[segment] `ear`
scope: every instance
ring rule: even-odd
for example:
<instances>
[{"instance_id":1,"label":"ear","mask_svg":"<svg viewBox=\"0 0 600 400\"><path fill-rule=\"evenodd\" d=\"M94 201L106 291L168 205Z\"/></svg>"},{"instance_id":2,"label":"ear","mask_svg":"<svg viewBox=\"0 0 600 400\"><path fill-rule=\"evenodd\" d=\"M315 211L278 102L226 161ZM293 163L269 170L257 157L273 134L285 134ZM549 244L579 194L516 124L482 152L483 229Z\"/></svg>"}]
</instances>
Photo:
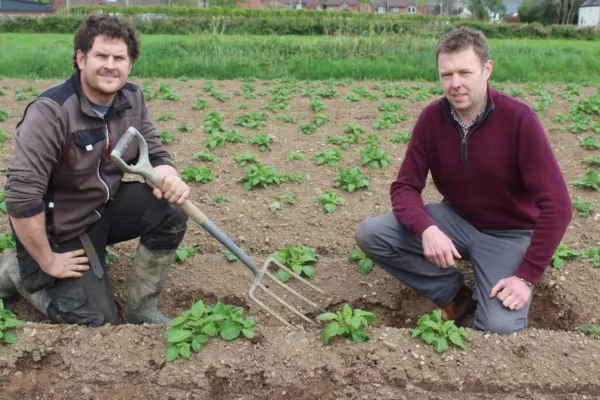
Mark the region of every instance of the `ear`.
<instances>
[{"instance_id":1,"label":"ear","mask_svg":"<svg viewBox=\"0 0 600 400\"><path fill-rule=\"evenodd\" d=\"M492 73L493 69L493 62L492 60L488 60L484 65L484 76L486 80L489 79Z\"/></svg>"},{"instance_id":2,"label":"ear","mask_svg":"<svg viewBox=\"0 0 600 400\"><path fill-rule=\"evenodd\" d=\"M84 67L85 63L85 59L86 55L80 50L77 50L76 57L76 59L79 70L82 70Z\"/></svg>"}]
</instances>

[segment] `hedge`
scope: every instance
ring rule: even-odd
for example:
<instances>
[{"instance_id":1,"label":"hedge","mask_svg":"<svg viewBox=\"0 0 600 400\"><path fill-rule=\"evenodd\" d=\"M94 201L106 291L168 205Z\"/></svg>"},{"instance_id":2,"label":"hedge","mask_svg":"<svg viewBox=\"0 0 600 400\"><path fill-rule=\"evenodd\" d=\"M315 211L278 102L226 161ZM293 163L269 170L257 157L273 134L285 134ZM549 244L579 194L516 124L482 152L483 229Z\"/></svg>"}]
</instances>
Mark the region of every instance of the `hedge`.
<instances>
[{"instance_id":1,"label":"hedge","mask_svg":"<svg viewBox=\"0 0 600 400\"><path fill-rule=\"evenodd\" d=\"M212 12L200 13L193 17L176 17L149 19L142 19L135 16L124 16L134 24L141 34L193 34L210 33L266 35L367 35L405 34L426 37L437 37L454 27L467 26L482 30L488 38L540 38L594 40L600 39L600 27L580 27L568 25L543 26L539 24L490 24L464 19L443 21L437 18L411 18L398 16L380 18L368 17L364 18L340 16L311 10L297 11L252 10L236 9L226 11L233 14L245 12L249 15L217 15L214 9L198 9ZM84 19L84 15L55 15L35 17L28 16L0 17L0 32L9 33L73 33ZM315 19L312 13L317 13L321 16ZM281 11L281 16L274 16Z\"/></svg>"}]
</instances>

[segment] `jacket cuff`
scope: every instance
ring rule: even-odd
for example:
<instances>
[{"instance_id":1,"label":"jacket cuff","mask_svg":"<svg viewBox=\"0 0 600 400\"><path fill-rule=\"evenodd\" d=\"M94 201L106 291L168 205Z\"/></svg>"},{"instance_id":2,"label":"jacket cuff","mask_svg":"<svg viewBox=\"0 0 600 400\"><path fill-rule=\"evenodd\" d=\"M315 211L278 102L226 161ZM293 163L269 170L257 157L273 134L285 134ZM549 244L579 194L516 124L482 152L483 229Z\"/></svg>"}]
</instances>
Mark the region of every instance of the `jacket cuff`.
<instances>
[{"instance_id":1,"label":"jacket cuff","mask_svg":"<svg viewBox=\"0 0 600 400\"><path fill-rule=\"evenodd\" d=\"M514 274L514 275L527 281L534 285L538 282L545 270L538 267L528 262L523 261L520 266Z\"/></svg>"},{"instance_id":2,"label":"jacket cuff","mask_svg":"<svg viewBox=\"0 0 600 400\"><path fill-rule=\"evenodd\" d=\"M22 210L15 209L15 208L11 203L7 203L7 212L10 217L17 219L28 218L37 215L45 210L46 206L44 202L41 201L37 204L29 208Z\"/></svg>"},{"instance_id":3,"label":"jacket cuff","mask_svg":"<svg viewBox=\"0 0 600 400\"><path fill-rule=\"evenodd\" d=\"M431 226L436 225L435 221L429 217L428 218L418 222L414 225L414 233L419 236L422 236L423 232L428 228Z\"/></svg>"}]
</instances>

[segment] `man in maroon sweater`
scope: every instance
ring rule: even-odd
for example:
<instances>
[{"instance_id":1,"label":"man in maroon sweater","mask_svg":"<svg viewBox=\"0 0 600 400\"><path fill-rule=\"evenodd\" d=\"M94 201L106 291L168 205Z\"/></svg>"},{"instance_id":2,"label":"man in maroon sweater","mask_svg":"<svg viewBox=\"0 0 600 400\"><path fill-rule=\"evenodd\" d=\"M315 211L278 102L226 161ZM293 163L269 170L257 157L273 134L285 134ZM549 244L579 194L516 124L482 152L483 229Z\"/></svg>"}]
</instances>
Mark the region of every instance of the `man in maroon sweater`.
<instances>
[{"instance_id":1,"label":"man in maroon sweater","mask_svg":"<svg viewBox=\"0 0 600 400\"><path fill-rule=\"evenodd\" d=\"M494 64L489 60L487 40L481 32L461 28L449 32L437 43L435 56L445 97L426 106L419 116L398 174L390 189L393 213L366 219L357 228L356 239L361 249L383 268L441 308L443 319L458 322L477 303L474 328L502 334L517 332L527 327L527 316L534 286L550 263L572 217L572 205L564 178L542 125L536 114L527 104L490 88L488 81ZM469 259L474 267L475 292L465 285L462 275L454 268L456 259ZM429 172L443 200L439 203L425 205L421 196Z\"/></svg>"}]
</instances>

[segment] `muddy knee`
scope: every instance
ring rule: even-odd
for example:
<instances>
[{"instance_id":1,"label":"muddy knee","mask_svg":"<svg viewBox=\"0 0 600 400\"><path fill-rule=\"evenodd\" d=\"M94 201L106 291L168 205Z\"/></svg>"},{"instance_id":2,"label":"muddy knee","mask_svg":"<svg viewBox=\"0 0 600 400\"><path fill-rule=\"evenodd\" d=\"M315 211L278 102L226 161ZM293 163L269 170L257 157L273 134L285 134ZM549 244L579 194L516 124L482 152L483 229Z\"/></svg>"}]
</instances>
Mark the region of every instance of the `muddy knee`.
<instances>
[{"instance_id":1,"label":"muddy knee","mask_svg":"<svg viewBox=\"0 0 600 400\"><path fill-rule=\"evenodd\" d=\"M118 325L118 317L112 299L102 299L90 298L83 287L75 287L69 289L54 296L47 309L48 317L53 323L62 324L71 324L84 325L90 327L98 327L107 324Z\"/></svg>"},{"instance_id":2,"label":"muddy knee","mask_svg":"<svg viewBox=\"0 0 600 400\"><path fill-rule=\"evenodd\" d=\"M187 228L188 215L179 207L169 204L161 210L162 216L155 227L147 234L141 236L141 243L149 249L158 250L168 250L177 248L182 241L186 232Z\"/></svg>"}]
</instances>

